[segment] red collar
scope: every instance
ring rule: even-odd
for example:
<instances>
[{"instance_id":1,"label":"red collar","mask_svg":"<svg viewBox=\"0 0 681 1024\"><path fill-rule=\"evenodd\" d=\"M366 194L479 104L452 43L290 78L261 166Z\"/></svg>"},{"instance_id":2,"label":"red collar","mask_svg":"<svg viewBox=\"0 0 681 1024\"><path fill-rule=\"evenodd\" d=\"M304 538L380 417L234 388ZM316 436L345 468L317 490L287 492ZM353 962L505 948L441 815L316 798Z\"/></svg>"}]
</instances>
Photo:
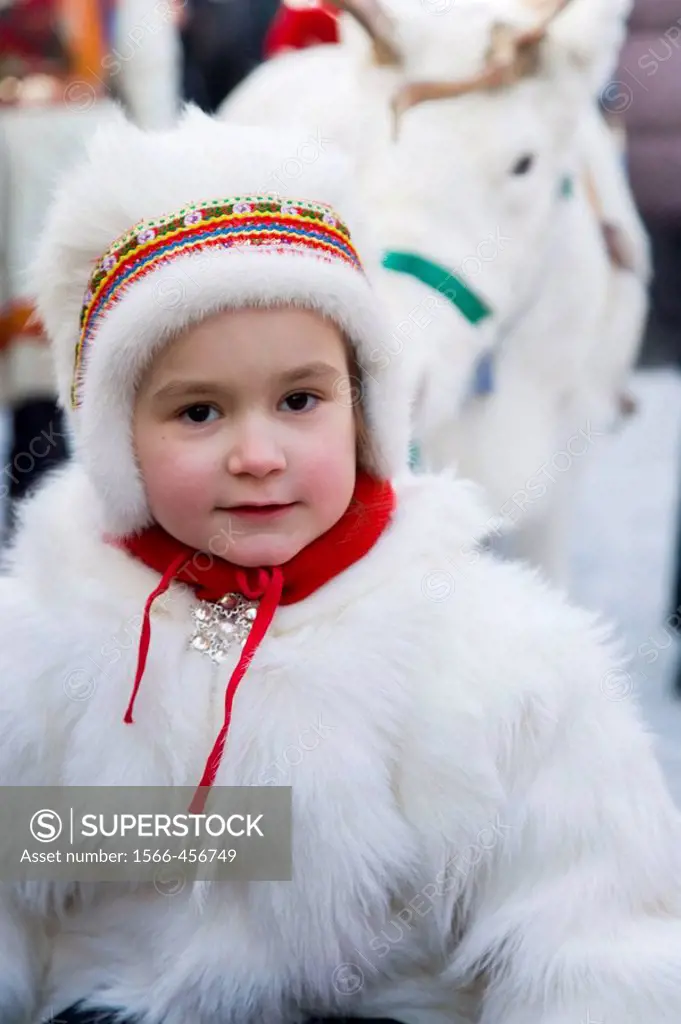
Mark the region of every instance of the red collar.
<instances>
[{"instance_id":1,"label":"red collar","mask_svg":"<svg viewBox=\"0 0 681 1024\"><path fill-rule=\"evenodd\" d=\"M284 565L257 569L245 569L216 556L199 552L182 544L158 526L150 527L141 534L114 541L119 546L162 575L160 582L147 599L142 626L137 669L131 697L124 720L128 725L133 722L133 707L143 675L151 637L151 609L154 601L175 581L187 583L201 600L216 601L230 593L238 593L247 598L260 601L256 617L238 663L228 682L225 697L225 718L208 760L190 811L201 813L220 764L230 720L235 692L271 622L279 604L288 604L303 600L369 552L390 522L395 506L395 495L389 482L376 480L365 473L358 473L355 489L349 506L339 521L328 531L313 541Z\"/></svg>"}]
</instances>

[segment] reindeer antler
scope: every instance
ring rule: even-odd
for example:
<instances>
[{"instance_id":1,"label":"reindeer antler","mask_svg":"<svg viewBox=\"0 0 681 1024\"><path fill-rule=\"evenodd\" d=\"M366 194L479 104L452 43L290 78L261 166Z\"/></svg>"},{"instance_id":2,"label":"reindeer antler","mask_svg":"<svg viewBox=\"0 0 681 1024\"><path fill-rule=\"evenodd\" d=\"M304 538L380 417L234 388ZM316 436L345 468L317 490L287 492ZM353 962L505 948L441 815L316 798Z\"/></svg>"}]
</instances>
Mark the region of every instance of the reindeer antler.
<instances>
[{"instance_id":1,"label":"reindeer antler","mask_svg":"<svg viewBox=\"0 0 681 1024\"><path fill-rule=\"evenodd\" d=\"M401 64L403 60L395 39L395 23L381 5L380 0L330 0L338 9L351 15L366 32L373 41L376 60L381 64Z\"/></svg>"},{"instance_id":2,"label":"reindeer antler","mask_svg":"<svg viewBox=\"0 0 681 1024\"><path fill-rule=\"evenodd\" d=\"M557 12L556 8L564 5L557 3L557 0L521 0L523 6L531 9L533 13L537 14L541 17L553 18Z\"/></svg>"},{"instance_id":3,"label":"reindeer antler","mask_svg":"<svg viewBox=\"0 0 681 1024\"><path fill-rule=\"evenodd\" d=\"M551 8L533 28L522 31L511 25L500 22L492 25L490 43L486 56L486 62L482 71L468 79L453 82L421 81L407 83L393 96L392 107L396 125L399 118L407 109L421 102L455 97L475 91L495 89L508 86L536 72L539 64L539 46L545 37L550 24L571 0L528 0L533 4Z\"/></svg>"}]
</instances>

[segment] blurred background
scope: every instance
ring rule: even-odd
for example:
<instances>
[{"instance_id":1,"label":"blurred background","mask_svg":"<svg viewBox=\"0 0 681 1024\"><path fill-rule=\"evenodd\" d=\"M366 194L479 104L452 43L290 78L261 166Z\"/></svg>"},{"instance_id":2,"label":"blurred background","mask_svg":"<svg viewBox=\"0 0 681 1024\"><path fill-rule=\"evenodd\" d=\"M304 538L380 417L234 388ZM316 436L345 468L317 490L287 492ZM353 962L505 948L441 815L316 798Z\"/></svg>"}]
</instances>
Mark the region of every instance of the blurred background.
<instances>
[{"instance_id":1,"label":"blurred background","mask_svg":"<svg viewBox=\"0 0 681 1024\"><path fill-rule=\"evenodd\" d=\"M335 43L337 22L327 7L314 1L285 7L276 0L0 0L0 442L5 453L1 496L6 530L11 530L14 505L49 467L65 456L67 445L45 358L44 338L25 298L25 268L55 178L78 153L86 137L85 118L94 126L114 96L142 126L162 127L172 121L179 97L192 100L211 113L262 60L288 47ZM639 698L658 737L660 755L677 799L681 802L681 556L681 175L681 0L635 0L617 72L603 95L603 107L624 134L627 171L651 241L654 270L645 338L632 384L639 410L593 449L571 531L572 592L577 599L613 621L630 662L612 699Z\"/></svg>"}]
</instances>

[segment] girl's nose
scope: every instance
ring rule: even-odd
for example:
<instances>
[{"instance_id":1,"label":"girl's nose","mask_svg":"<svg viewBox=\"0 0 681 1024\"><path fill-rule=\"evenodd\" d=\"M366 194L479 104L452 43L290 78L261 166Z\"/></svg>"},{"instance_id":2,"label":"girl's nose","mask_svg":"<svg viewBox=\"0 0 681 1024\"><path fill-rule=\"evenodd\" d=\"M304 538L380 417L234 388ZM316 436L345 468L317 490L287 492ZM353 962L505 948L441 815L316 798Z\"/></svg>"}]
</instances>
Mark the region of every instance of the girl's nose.
<instances>
[{"instance_id":1,"label":"girl's nose","mask_svg":"<svg viewBox=\"0 0 681 1024\"><path fill-rule=\"evenodd\" d=\"M231 475L250 475L256 477L263 477L271 473L285 469L286 461L283 449L277 437L276 427L271 424L252 422L239 424L235 432L227 458L227 468Z\"/></svg>"}]
</instances>

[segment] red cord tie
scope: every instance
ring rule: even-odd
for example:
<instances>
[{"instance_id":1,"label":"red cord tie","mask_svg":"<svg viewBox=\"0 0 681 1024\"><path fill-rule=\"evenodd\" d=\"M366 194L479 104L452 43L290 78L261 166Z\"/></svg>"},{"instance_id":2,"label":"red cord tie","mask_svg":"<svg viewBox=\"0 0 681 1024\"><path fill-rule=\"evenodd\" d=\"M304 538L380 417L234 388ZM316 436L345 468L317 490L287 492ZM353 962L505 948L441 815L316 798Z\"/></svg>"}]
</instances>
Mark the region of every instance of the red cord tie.
<instances>
[{"instance_id":1,"label":"red cord tie","mask_svg":"<svg viewBox=\"0 0 681 1024\"><path fill-rule=\"evenodd\" d=\"M225 695L225 714L223 724L206 763L202 777L189 809L192 814L202 813L210 790L214 782L223 754L227 734L231 719L234 697L238 686L249 666L260 643L264 637L279 604L283 589L283 573L279 567L273 567L270 574L265 570L259 570L259 578L257 587L253 589L247 587L247 578L238 573L239 584L244 586L244 596L252 600L261 599L257 614L238 662L229 680Z\"/></svg>"},{"instance_id":2,"label":"red cord tie","mask_svg":"<svg viewBox=\"0 0 681 1024\"><path fill-rule=\"evenodd\" d=\"M257 569L257 581L251 586L246 570L239 570L236 575L240 594L250 600L261 600L256 616L238 662L231 675L225 692L225 712L223 724L207 760L203 774L189 808L189 813L196 814L202 813L210 790L214 783L222 758L231 718L235 693L271 623L282 596L284 580L282 570L275 566L271 570ZM168 567L156 589L150 594L145 605L140 641L136 674L131 697L124 719L126 724L133 724L133 708L145 669L151 638L151 609L154 602L160 595L166 592L187 561L187 555L183 552Z\"/></svg>"},{"instance_id":3,"label":"red cord tie","mask_svg":"<svg viewBox=\"0 0 681 1024\"><path fill-rule=\"evenodd\" d=\"M156 589L148 597L145 606L138 652L138 661L132 694L124 718L126 724L133 724L133 708L145 669L151 637L151 626L150 615L152 606L155 600L168 590L175 577L187 561L187 556L184 552L175 558L168 567Z\"/></svg>"}]
</instances>

